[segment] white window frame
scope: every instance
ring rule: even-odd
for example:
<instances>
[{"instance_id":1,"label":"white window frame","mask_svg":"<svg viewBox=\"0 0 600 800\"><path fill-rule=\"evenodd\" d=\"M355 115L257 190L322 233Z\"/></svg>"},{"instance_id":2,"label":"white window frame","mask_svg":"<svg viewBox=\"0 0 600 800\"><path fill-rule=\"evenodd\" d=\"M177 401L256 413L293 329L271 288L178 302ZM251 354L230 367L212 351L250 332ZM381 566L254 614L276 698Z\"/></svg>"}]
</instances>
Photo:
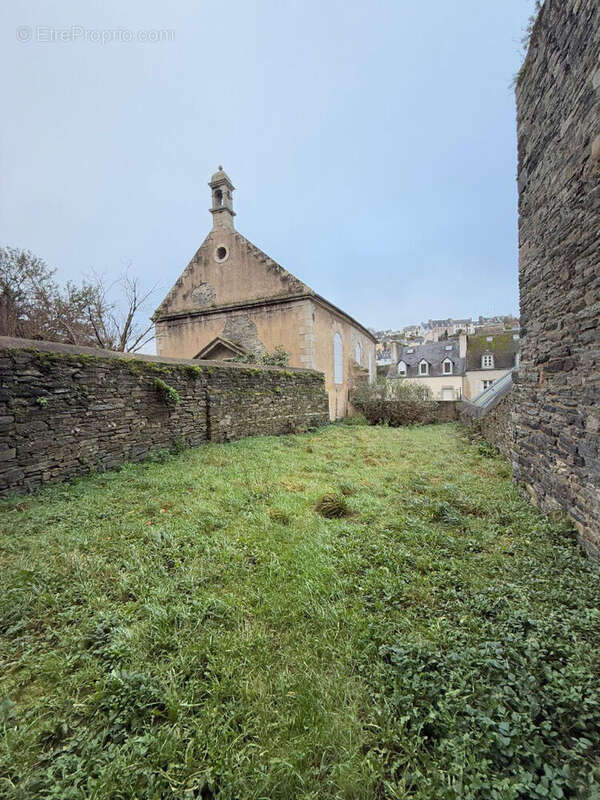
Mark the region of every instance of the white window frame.
<instances>
[{"instance_id":1,"label":"white window frame","mask_svg":"<svg viewBox=\"0 0 600 800\"><path fill-rule=\"evenodd\" d=\"M406 377L407 375L407 364L402 360L398 363L397 368L397 375L400 377Z\"/></svg>"},{"instance_id":2,"label":"white window frame","mask_svg":"<svg viewBox=\"0 0 600 800\"><path fill-rule=\"evenodd\" d=\"M419 362L418 368L419 376L428 376L429 374L429 363L425 360L424 359ZM423 372L423 367L425 367L425 369Z\"/></svg>"},{"instance_id":3,"label":"white window frame","mask_svg":"<svg viewBox=\"0 0 600 800\"><path fill-rule=\"evenodd\" d=\"M494 369L494 355L487 353L482 355L481 360L481 369Z\"/></svg>"},{"instance_id":4,"label":"white window frame","mask_svg":"<svg viewBox=\"0 0 600 800\"><path fill-rule=\"evenodd\" d=\"M494 382L494 380L489 379L485 379L483 380L482 381L482 391L486 391Z\"/></svg>"},{"instance_id":5,"label":"white window frame","mask_svg":"<svg viewBox=\"0 0 600 800\"><path fill-rule=\"evenodd\" d=\"M343 384L343 343L341 335L336 331L333 338L334 384L339 385Z\"/></svg>"},{"instance_id":6,"label":"white window frame","mask_svg":"<svg viewBox=\"0 0 600 800\"><path fill-rule=\"evenodd\" d=\"M442 363L442 371L444 375L452 375L453 373L453 363L450 358L446 358ZM446 367L450 367L447 371Z\"/></svg>"}]
</instances>

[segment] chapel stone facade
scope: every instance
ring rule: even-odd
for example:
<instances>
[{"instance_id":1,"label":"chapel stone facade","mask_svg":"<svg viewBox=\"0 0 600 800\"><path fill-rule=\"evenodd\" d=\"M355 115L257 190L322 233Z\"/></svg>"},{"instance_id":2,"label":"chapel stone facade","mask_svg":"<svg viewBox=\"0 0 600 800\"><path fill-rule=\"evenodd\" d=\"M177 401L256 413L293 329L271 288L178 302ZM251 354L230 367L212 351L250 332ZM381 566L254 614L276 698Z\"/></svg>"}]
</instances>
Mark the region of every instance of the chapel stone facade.
<instances>
[{"instance_id":1,"label":"chapel stone facade","mask_svg":"<svg viewBox=\"0 0 600 800\"><path fill-rule=\"evenodd\" d=\"M324 373L331 419L345 416L349 408L349 391L355 381L375 379L375 338L365 327L321 296L274 261L235 229L232 194L235 187L220 166L209 182L211 191L213 227L192 259L156 311L153 317L156 328L157 353L164 356L226 360L248 353L273 352L277 346L282 348L290 355L290 366L314 369Z\"/></svg>"}]
</instances>

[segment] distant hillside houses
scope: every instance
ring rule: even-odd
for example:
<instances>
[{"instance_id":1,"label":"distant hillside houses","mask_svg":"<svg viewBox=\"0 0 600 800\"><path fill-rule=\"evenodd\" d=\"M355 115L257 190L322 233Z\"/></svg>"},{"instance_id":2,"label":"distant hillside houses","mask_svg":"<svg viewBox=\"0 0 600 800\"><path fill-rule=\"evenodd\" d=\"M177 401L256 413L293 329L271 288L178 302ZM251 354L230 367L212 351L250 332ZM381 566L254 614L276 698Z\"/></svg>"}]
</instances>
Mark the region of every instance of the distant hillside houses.
<instances>
[{"instance_id":1,"label":"distant hillside houses","mask_svg":"<svg viewBox=\"0 0 600 800\"><path fill-rule=\"evenodd\" d=\"M499 335L506 332L519 333L519 320L511 314L501 316L479 316L476 321L471 318L456 319L452 318L442 319L431 319L427 322L413 325L409 325L395 331L391 329L372 331L377 340L376 350L378 367L391 366L393 359L393 349L394 343L404 346L439 342L464 334L469 336L480 335Z\"/></svg>"},{"instance_id":2,"label":"distant hillside houses","mask_svg":"<svg viewBox=\"0 0 600 800\"><path fill-rule=\"evenodd\" d=\"M403 379L424 384L431 389L434 399L447 401L474 398L519 365L519 332L504 331L499 334L469 335L462 333L456 338L425 343L418 345L392 343L387 378L392 379Z\"/></svg>"},{"instance_id":3,"label":"distant hillside houses","mask_svg":"<svg viewBox=\"0 0 600 800\"><path fill-rule=\"evenodd\" d=\"M475 328L472 319L449 319L430 320L426 323L422 323L416 336L423 336L425 342L436 342L447 337L461 333L470 334L475 334Z\"/></svg>"}]
</instances>

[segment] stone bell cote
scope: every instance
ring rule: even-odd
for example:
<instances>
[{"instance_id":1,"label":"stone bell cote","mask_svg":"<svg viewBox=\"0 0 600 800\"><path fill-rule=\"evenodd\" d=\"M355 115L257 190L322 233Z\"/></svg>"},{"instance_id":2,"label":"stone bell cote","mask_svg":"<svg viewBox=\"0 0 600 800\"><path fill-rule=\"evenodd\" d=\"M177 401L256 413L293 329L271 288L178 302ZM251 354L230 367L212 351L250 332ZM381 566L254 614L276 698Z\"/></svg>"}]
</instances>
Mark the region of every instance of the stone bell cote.
<instances>
[{"instance_id":1,"label":"stone bell cote","mask_svg":"<svg viewBox=\"0 0 600 800\"><path fill-rule=\"evenodd\" d=\"M212 204L210 211L213 216L213 229L218 228L226 228L233 229L233 218L235 214L232 203L232 193L235 189L230 179L224 171L220 164L217 172L213 174L209 183L212 194Z\"/></svg>"}]
</instances>

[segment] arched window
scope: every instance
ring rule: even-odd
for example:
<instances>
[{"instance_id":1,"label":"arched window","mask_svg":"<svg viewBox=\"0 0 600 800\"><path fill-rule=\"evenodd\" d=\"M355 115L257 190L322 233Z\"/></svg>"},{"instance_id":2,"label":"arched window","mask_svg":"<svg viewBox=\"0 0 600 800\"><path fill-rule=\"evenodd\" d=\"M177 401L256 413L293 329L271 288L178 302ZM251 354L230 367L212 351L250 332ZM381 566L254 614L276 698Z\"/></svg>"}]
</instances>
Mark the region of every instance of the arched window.
<instances>
[{"instance_id":1,"label":"arched window","mask_svg":"<svg viewBox=\"0 0 600 800\"><path fill-rule=\"evenodd\" d=\"M443 369L443 374L445 375L449 375L453 373L453 363L450 359L446 358L442 363Z\"/></svg>"},{"instance_id":2,"label":"arched window","mask_svg":"<svg viewBox=\"0 0 600 800\"><path fill-rule=\"evenodd\" d=\"M358 364L362 363L361 362L361 348L359 343L357 343L355 347L355 359Z\"/></svg>"},{"instance_id":3,"label":"arched window","mask_svg":"<svg viewBox=\"0 0 600 800\"><path fill-rule=\"evenodd\" d=\"M429 373L429 366L428 362L423 359L419 363L419 375L422 376L427 376Z\"/></svg>"},{"instance_id":4,"label":"arched window","mask_svg":"<svg viewBox=\"0 0 600 800\"><path fill-rule=\"evenodd\" d=\"M223 205L223 194L221 189L216 189L214 194L215 200L215 207L219 207Z\"/></svg>"},{"instance_id":5,"label":"arched window","mask_svg":"<svg viewBox=\"0 0 600 800\"><path fill-rule=\"evenodd\" d=\"M343 346L342 339L339 333L334 333L334 384L343 384Z\"/></svg>"},{"instance_id":6,"label":"arched window","mask_svg":"<svg viewBox=\"0 0 600 800\"><path fill-rule=\"evenodd\" d=\"M406 377L407 373L407 366L405 362L403 361L398 362L397 371L398 376L405 377Z\"/></svg>"}]
</instances>

